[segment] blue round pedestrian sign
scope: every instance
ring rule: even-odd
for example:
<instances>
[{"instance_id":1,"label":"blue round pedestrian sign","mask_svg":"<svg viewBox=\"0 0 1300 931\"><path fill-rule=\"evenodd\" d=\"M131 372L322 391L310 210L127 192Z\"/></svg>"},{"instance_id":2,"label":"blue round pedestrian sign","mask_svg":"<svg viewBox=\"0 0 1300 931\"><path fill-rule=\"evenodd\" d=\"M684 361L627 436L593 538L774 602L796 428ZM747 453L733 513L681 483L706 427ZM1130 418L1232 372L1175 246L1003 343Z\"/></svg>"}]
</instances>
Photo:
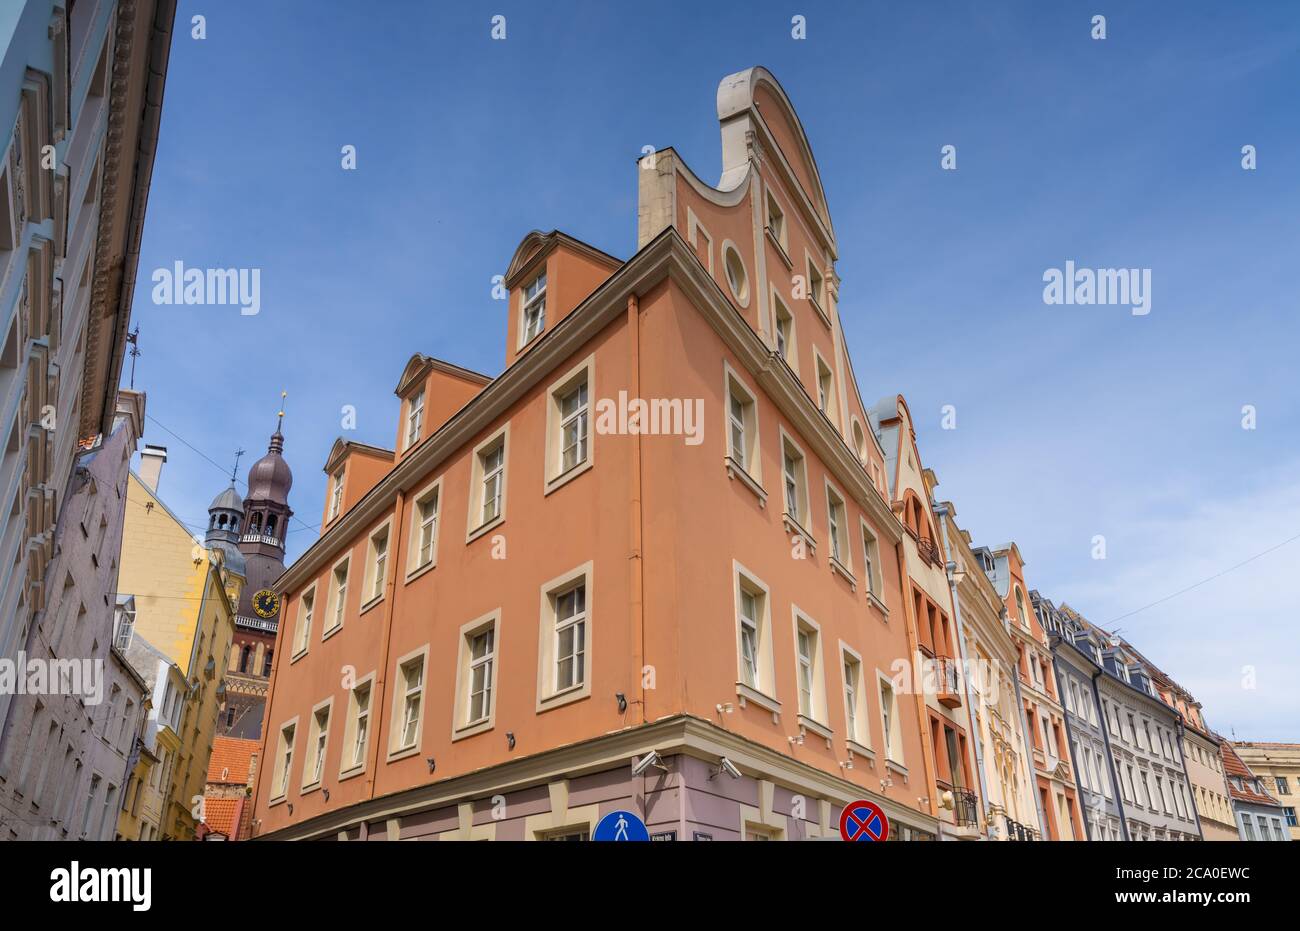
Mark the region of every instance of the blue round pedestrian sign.
<instances>
[{"instance_id":1,"label":"blue round pedestrian sign","mask_svg":"<svg viewBox=\"0 0 1300 931\"><path fill-rule=\"evenodd\" d=\"M624 810L616 810L604 816L596 826L592 837L593 841L650 841L650 836L647 827L643 820L635 814Z\"/></svg>"}]
</instances>

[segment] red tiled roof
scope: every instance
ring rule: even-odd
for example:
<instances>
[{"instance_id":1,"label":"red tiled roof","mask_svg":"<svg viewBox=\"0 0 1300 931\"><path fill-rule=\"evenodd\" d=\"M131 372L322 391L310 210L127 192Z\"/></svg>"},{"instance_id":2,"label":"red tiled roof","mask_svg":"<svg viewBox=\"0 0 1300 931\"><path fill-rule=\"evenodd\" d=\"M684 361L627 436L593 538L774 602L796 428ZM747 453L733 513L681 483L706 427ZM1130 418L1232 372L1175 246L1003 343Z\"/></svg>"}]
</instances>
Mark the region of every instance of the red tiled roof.
<instances>
[{"instance_id":1,"label":"red tiled roof","mask_svg":"<svg viewBox=\"0 0 1300 931\"><path fill-rule=\"evenodd\" d=\"M205 817L204 822L211 831L223 834L232 840L237 839L236 830L236 818L240 810L240 804L245 800L238 798L217 798L207 797L204 801L204 809Z\"/></svg>"},{"instance_id":2,"label":"red tiled roof","mask_svg":"<svg viewBox=\"0 0 1300 931\"><path fill-rule=\"evenodd\" d=\"M214 741L206 779L207 783L219 783L248 785L252 759L259 749L260 741L227 737L217 737Z\"/></svg>"},{"instance_id":3,"label":"red tiled roof","mask_svg":"<svg viewBox=\"0 0 1300 931\"><path fill-rule=\"evenodd\" d=\"M1263 805L1280 805L1266 790L1262 794L1256 790L1256 776L1238 755L1229 741L1223 740L1220 746L1229 791L1231 796L1244 802ZM1240 779L1243 788L1239 789L1233 779Z\"/></svg>"}]
</instances>

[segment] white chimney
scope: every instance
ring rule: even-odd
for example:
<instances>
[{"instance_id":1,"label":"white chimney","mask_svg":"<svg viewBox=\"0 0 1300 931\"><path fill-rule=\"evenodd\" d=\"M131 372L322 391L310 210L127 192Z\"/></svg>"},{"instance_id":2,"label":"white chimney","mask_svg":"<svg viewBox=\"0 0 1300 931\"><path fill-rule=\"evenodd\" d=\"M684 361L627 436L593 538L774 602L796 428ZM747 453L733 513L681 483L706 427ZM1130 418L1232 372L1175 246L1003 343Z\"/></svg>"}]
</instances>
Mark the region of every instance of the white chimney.
<instances>
[{"instance_id":1,"label":"white chimney","mask_svg":"<svg viewBox=\"0 0 1300 931\"><path fill-rule=\"evenodd\" d=\"M141 453L141 461L138 473L141 481L156 495L162 466L167 461L167 451L165 447L146 444Z\"/></svg>"}]
</instances>

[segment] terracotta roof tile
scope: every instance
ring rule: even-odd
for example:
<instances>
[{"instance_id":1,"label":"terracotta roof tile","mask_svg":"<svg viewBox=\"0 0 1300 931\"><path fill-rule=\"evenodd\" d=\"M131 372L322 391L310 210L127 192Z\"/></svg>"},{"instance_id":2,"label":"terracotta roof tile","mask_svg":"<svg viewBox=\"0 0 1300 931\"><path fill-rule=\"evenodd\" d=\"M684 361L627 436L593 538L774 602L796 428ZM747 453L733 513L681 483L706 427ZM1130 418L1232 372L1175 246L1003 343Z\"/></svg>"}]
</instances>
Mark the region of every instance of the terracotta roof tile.
<instances>
[{"instance_id":1,"label":"terracotta roof tile","mask_svg":"<svg viewBox=\"0 0 1300 931\"><path fill-rule=\"evenodd\" d=\"M204 822L211 831L223 834L232 840L236 839L236 827L235 823L242 799L236 798L213 798L209 797L204 799L204 809L205 817Z\"/></svg>"},{"instance_id":2,"label":"terracotta roof tile","mask_svg":"<svg viewBox=\"0 0 1300 931\"><path fill-rule=\"evenodd\" d=\"M217 737L214 741L207 774L207 782L244 785L248 785L253 758L260 748L260 741L226 737Z\"/></svg>"},{"instance_id":3,"label":"terracotta roof tile","mask_svg":"<svg viewBox=\"0 0 1300 931\"><path fill-rule=\"evenodd\" d=\"M1266 791L1261 794L1255 787L1257 777L1241 759L1232 747L1231 743L1225 740L1220 745L1225 774L1228 778L1228 789L1232 797L1247 803L1276 806L1280 804ZM1242 788L1238 788L1233 779L1240 779Z\"/></svg>"}]
</instances>

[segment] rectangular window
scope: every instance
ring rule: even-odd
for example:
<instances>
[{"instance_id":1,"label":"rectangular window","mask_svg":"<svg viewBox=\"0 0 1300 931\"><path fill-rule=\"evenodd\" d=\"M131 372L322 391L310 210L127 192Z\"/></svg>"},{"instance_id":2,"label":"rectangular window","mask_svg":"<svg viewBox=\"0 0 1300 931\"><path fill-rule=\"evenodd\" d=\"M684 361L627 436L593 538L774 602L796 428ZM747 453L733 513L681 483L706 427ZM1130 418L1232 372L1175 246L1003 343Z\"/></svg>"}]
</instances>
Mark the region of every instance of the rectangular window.
<instances>
[{"instance_id":1,"label":"rectangular window","mask_svg":"<svg viewBox=\"0 0 1300 931\"><path fill-rule=\"evenodd\" d=\"M742 587L740 594L740 607L739 611L741 666L742 680L745 685L757 689L761 687L758 664L759 623L759 600L762 596Z\"/></svg>"},{"instance_id":2,"label":"rectangular window","mask_svg":"<svg viewBox=\"0 0 1300 931\"><path fill-rule=\"evenodd\" d=\"M785 510L788 517L801 526L807 511L807 494L806 467L803 453L787 438L783 438L783 475Z\"/></svg>"},{"instance_id":3,"label":"rectangular window","mask_svg":"<svg viewBox=\"0 0 1300 931\"><path fill-rule=\"evenodd\" d=\"M287 793L293 756L296 728L296 718L295 721L285 724L280 730L275 768L273 775L274 798L283 798Z\"/></svg>"},{"instance_id":4,"label":"rectangular window","mask_svg":"<svg viewBox=\"0 0 1300 931\"><path fill-rule=\"evenodd\" d=\"M328 616L329 620L326 629L322 632L324 636L340 628L343 624L348 582L348 574L350 559L345 559L333 568L331 576L331 605Z\"/></svg>"},{"instance_id":5,"label":"rectangular window","mask_svg":"<svg viewBox=\"0 0 1300 931\"><path fill-rule=\"evenodd\" d=\"M329 519L331 520L338 516L341 510L341 506L343 494L344 470L341 469L332 476L332 484L329 513Z\"/></svg>"},{"instance_id":6,"label":"rectangular window","mask_svg":"<svg viewBox=\"0 0 1300 931\"><path fill-rule=\"evenodd\" d=\"M400 664L398 678L400 715L395 734L397 739L394 752L399 752L417 747L420 730L422 698L424 683L424 656L421 655Z\"/></svg>"},{"instance_id":7,"label":"rectangular window","mask_svg":"<svg viewBox=\"0 0 1300 931\"><path fill-rule=\"evenodd\" d=\"M878 539L864 521L861 525L864 544L864 568L868 592L879 600L882 596L882 581Z\"/></svg>"},{"instance_id":8,"label":"rectangular window","mask_svg":"<svg viewBox=\"0 0 1300 931\"><path fill-rule=\"evenodd\" d=\"M833 416L833 377L830 369L821 357L817 355L817 401L819 409L829 416Z\"/></svg>"},{"instance_id":9,"label":"rectangular window","mask_svg":"<svg viewBox=\"0 0 1300 931\"><path fill-rule=\"evenodd\" d=\"M300 599L294 641L294 655L296 656L306 651L309 643L312 623L315 589L304 593Z\"/></svg>"},{"instance_id":10,"label":"rectangular window","mask_svg":"<svg viewBox=\"0 0 1300 931\"><path fill-rule=\"evenodd\" d=\"M902 750L895 704L895 695L891 683L882 675L879 679L879 684L882 726L882 733L886 758L898 763L902 763Z\"/></svg>"},{"instance_id":11,"label":"rectangular window","mask_svg":"<svg viewBox=\"0 0 1300 931\"><path fill-rule=\"evenodd\" d=\"M588 387L585 379L559 400L561 441L560 458L560 473L564 473L587 461L588 434Z\"/></svg>"},{"instance_id":12,"label":"rectangular window","mask_svg":"<svg viewBox=\"0 0 1300 931\"><path fill-rule=\"evenodd\" d=\"M465 724L470 725L487 720L491 714L493 691L495 651L495 624L467 635L468 689L468 708Z\"/></svg>"},{"instance_id":13,"label":"rectangular window","mask_svg":"<svg viewBox=\"0 0 1300 931\"><path fill-rule=\"evenodd\" d=\"M370 681L359 683L351 690L349 702L349 724L345 737L343 754L344 764L343 772L347 773L364 767L368 742L371 692Z\"/></svg>"},{"instance_id":14,"label":"rectangular window","mask_svg":"<svg viewBox=\"0 0 1300 931\"><path fill-rule=\"evenodd\" d=\"M580 584L554 597L556 649L555 656L555 691L560 692L585 683L586 607L586 589L584 584Z\"/></svg>"},{"instance_id":15,"label":"rectangular window","mask_svg":"<svg viewBox=\"0 0 1300 931\"><path fill-rule=\"evenodd\" d=\"M797 648L799 697L799 712L806 717L812 717L814 645L816 634L800 626L796 634Z\"/></svg>"},{"instance_id":16,"label":"rectangular window","mask_svg":"<svg viewBox=\"0 0 1300 931\"><path fill-rule=\"evenodd\" d=\"M405 448L409 448L419 442L422 432L425 392L422 387L408 402L407 409Z\"/></svg>"},{"instance_id":17,"label":"rectangular window","mask_svg":"<svg viewBox=\"0 0 1300 931\"><path fill-rule=\"evenodd\" d=\"M729 365L724 365L724 384L728 430L728 455L732 462L753 479L761 480L758 434L757 406L754 395Z\"/></svg>"},{"instance_id":18,"label":"rectangular window","mask_svg":"<svg viewBox=\"0 0 1300 931\"><path fill-rule=\"evenodd\" d=\"M546 290L546 274L542 273L524 288L523 297L521 346L525 345L545 330Z\"/></svg>"},{"instance_id":19,"label":"rectangular window","mask_svg":"<svg viewBox=\"0 0 1300 931\"><path fill-rule=\"evenodd\" d=\"M317 707L313 713L310 726L308 751L311 755L304 767L303 788L305 789L319 785L324 774L324 764L328 738L331 704L327 701L322 705Z\"/></svg>"},{"instance_id":20,"label":"rectangular window","mask_svg":"<svg viewBox=\"0 0 1300 931\"><path fill-rule=\"evenodd\" d=\"M864 698L862 691L861 674L861 664L859 660L845 652L843 656L843 671L845 694L846 718L846 735L848 739L862 746L869 746L869 740L865 732L865 718L861 704Z\"/></svg>"},{"instance_id":21,"label":"rectangular window","mask_svg":"<svg viewBox=\"0 0 1300 931\"><path fill-rule=\"evenodd\" d=\"M810 255L808 262L808 285L809 297L820 313L825 313L822 309L825 305L824 294L824 276L818 269Z\"/></svg>"},{"instance_id":22,"label":"rectangular window","mask_svg":"<svg viewBox=\"0 0 1300 931\"><path fill-rule=\"evenodd\" d=\"M831 558L851 572L851 556L848 544L848 526L847 511L844 499L828 482L826 487L828 522L828 534Z\"/></svg>"},{"instance_id":23,"label":"rectangular window","mask_svg":"<svg viewBox=\"0 0 1300 931\"><path fill-rule=\"evenodd\" d=\"M1276 787L1279 794L1286 795L1291 794L1287 777L1277 776L1279 777L1275 777Z\"/></svg>"},{"instance_id":24,"label":"rectangular window","mask_svg":"<svg viewBox=\"0 0 1300 931\"><path fill-rule=\"evenodd\" d=\"M472 459L469 504L468 532L466 542L470 542L501 522L505 518L507 450L509 427L508 423L485 440L475 449Z\"/></svg>"},{"instance_id":25,"label":"rectangular window","mask_svg":"<svg viewBox=\"0 0 1300 931\"><path fill-rule=\"evenodd\" d=\"M416 571L434 563L439 513L440 483L437 483L417 497L413 505L413 522L411 548L411 564L408 568L408 573Z\"/></svg>"},{"instance_id":26,"label":"rectangular window","mask_svg":"<svg viewBox=\"0 0 1300 931\"><path fill-rule=\"evenodd\" d=\"M385 589L389 540L389 524L385 525L371 535L367 585L365 589L367 597L366 604L370 604L382 597Z\"/></svg>"},{"instance_id":27,"label":"rectangular window","mask_svg":"<svg viewBox=\"0 0 1300 931\"><path fill-rule=\"evenodd\" d=\"M794 322L793 317L774 290L773 295L774 335L777 353L795 370L794 337Z\"/></svg>"},{"instance_id":28,"label":"rectangular window","mask_svg":"<svg viewBox=\"0 0 1300 931\"><path fill-rule=\"evenodd\" d=\"M783 250L787 249L785 218L783 213L775 200L769 192L767 198L767 229Z\"/></svg>"}]
</instances>

